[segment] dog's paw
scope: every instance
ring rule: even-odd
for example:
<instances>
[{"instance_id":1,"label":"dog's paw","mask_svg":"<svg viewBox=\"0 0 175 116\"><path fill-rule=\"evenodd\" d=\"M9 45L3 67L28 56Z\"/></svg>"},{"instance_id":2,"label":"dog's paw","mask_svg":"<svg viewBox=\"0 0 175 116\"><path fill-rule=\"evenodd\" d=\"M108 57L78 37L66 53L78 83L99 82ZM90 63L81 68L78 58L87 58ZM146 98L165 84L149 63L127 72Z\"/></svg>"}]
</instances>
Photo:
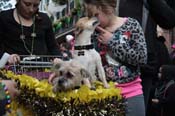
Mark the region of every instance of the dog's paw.
<instances>
[{"instance_id":1,"label":"dog's paw","mask_svg":"<svg viewBox=\"0 0 175 116\"><path fill-rule=\"evenodd\" d=\"M90 88L92 87L92 86L88 78L84 78L82 81L84 85L85 85Z\"/></svg>"},{"instance_id":2,"label":"dog's paw","mask_svg":"<svg viewBox=\"0 0 175 116\"><path fill-rule=\"evenodd\" d=\"M107 84L104 84L104 86L106 89L110 88L109 84L105 83Z\"/></svg>"}]
</instances>

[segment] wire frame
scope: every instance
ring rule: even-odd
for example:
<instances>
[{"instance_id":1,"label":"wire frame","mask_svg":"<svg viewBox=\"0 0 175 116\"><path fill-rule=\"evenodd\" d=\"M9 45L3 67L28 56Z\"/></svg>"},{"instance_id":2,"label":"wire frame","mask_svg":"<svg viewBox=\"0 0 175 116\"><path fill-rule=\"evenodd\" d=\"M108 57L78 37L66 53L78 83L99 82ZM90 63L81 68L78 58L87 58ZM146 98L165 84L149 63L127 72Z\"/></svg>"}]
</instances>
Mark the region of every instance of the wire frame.
<instances>
[{"instance_id":1,"label":"wire frame","mask_svg":"<svg viewBox=\"0 0 175 116\"><path fill-rule=\"evenodd\" d=\"M25 74L31 76L40 80L45 79L47 79L51 73L51 69L53 64L52 62L54 59L55 58L61 58L62 60L62 57L58 56L50 56L46 55L34 56L30 56L22 55L20 56L21 60L19 64L8 65L7 69L12 71L16 74Z\"/></svg>"}]
</instances>

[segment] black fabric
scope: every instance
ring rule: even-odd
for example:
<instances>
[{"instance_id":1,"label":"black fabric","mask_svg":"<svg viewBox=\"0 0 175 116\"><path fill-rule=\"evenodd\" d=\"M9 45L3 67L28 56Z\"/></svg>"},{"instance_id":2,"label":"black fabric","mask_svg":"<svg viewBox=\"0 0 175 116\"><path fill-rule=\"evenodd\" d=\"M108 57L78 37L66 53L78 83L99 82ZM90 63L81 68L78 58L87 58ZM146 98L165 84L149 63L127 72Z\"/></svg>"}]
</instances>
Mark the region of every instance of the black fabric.
<instances>
[{"instance_id":1,"label":"black fabric","mask_svg":"<svg viewBox=\"0 0 175 116\"><path fill-rule=\"evenodd\" d=\"M131 17L137 19L141 25L142 17L142 11L143 1L141 0L120 0L119 9L119 16L124 17Z\"/></svg>"},{"instance_id":2,"label":"black fabric","mask_svg":"<svg viewBox=\"0 0 175 116\"><path fill-rule=\"evenodd\" d=\"M162 111L163 116L174 116L175 114L175 108L174 110L175 106L175 91L174 93L175 89L175 84L172 84L167 90L165 96L165 98L161 100L160 98L160 104L163 106Z\"/></svg>"},{"instance_id":3,"label":"black fabric","mask_svg":"<svg viewBox=\"0 0 175 116\"><path fill-rule=\"evenodd\" d=\"M0 12L0 51L1 55L5 52L11 54L15 53L21 55L29 55L29 54L26 50L21 39L19 37L21 33L21 25L16 22L13 16L13 10L15 9L10 9L12 10L4 11ZM39 17L40 18L37 18L35 22L36 28L36 35L37 33L34 43L34 49L33 54L38 55L60 55L60 53L57 47L55 38L54 36L51 22L49 18L46 14L42 13L38 13ZM31 35L33 29L32 25L31 27L22 26L24 27L24 34L26 35L26 39L25 39L27 47L31 50L31 46L32 40L30 35Z\"/></svg>"},{"instance_id":4,"label":"black fabric","mask_svg":"<svg viewBox=\"0 0 175 116\"><path fill-rule=\"evenodd\" d=\"M158 95L153 97L157 98L159 101L159 103L152 103L150 112L151 111L149 115L147 116L174 116L175 112L174 108L175 106L175 96L174 98L175 94L174 92L175 90L175 83L170 83L170 85L166 88L166 85L167 84L161 85L161 89L160 87L158 88L156 88L155 95ZM165 91L165 87L166 89Z\"/></svg>"},{"instance_id":5,"label":"black fabric","mask_svg":"<svg viewBox=\"0 0 175 116\"><path fill-rule=\"evenodd\" d=\"M162 68L161 73L160 71L161 75L161 80L157 82L157 85L155 90L155 94L154 98L156 98L160 101L159 102L157 105L156 103L152 104L152 109L155 109L153 110L152 111L152 115L150 116L161 116L159 115L166 116L174 116L175 112L174 108L175 104L175 96L174 98L175 94L175 65L163 65Z\"/></svg>"},{"instance_id":6,"label":"black fabric","mask_svg":"<svg viewBox=\"0 0 175 116\"><path fill-rule=\"evenodd\" d=\"M6 104L6 100L0 100L0 116L3 116L6 112L6 108L5 110Z\"/></svg>"},{"instance_id":7,"label":"black fabric","mask_svg":"<svg viewBox=\"0 0 175 116\"><path fill-rule=\"evenodd\" d=\"M168 81L173 79L174 81L175 79L175 65L164 65L160 68L162 68L161 71L161 75L162 73L161 79L164 80Z\"/></svg>"},{"instance_id":8,"label":"black fabric","mask_svg":"<svg viewBox=\"0 0 175 116\"><path fill-rule=\"evenodd\" d=\"M149 10L151 15L156 22L156 23L163 28L168 29L173 28L175 25L175 0L147 0L149 5Z\"/></svg>"},{"instance_id":9,"label":"black fabric","mask_svg":"<svg viewBox=\"0 0 175 116\"><path fill-rule=\"evenodd\" d=\"M145 104L145 106L150 106L148 104L150 103L148 102L149 100L149 96L151 95L150 91L151 93L151 89L149 88L152 88L152 79L149 78L151 77L146 77L145 75L145 78L142 78L142 85L143 89L142 87L143 91L144 98ZM146 107L145 109L147 109ZM149 76L149 75L148 74L148 76ZM149 107L148 108L149 110ZM149 115L148 114L148 116L149 116Z\"/></svg>"},{"instance_id":10,"label":"black fabric","mask_svg":"<svg viewBox=\"0 0 175 116\"><path fill-rule=\"evenodd\" d=\"M172 61L170 55L166 46L165 43L166 40L165 39L163 36L159 36L161 37L157 37L156 40L156 46L155 44L156 49L156 53L158 57L157 56L158 62L158 67L161 67L163 65L172 64Z\"/></svg>"}]
</instances>

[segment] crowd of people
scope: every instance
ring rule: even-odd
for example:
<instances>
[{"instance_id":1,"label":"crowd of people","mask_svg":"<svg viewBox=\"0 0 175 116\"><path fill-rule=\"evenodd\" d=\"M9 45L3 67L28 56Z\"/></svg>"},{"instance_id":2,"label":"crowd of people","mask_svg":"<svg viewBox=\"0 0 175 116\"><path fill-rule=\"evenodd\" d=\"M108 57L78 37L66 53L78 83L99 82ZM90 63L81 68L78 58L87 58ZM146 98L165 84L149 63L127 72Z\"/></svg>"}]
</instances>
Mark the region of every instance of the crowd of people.
<instances>
[{"instance_id":1,"label":"crowd of people","mask_svg":"<svg viewBox=\"0 0 175 116\"><path fill-rule=\"evenodd\" d=\"M100 23L93 35L92 40L97 51L100 53L103 60L103 64L108 81L112 81L116 82L116 86L122 90L121 92L122 96L126 98L127 102L126 112L126 116L170 116L175 114L173 108L175 102L173 90L175 85L174 80L175 79L174 74L175 67L165 44L166 39L164 37L157 34L157 28L158 24L161 28L168 29L172 29L175 25L175 0L83 0L83 4L85 11L85 16L92 17L97 17ZM40 0L17 0L16 8L0 12L0 57L2 57L4 53L9 53L8 57L5 63L13 64L14 63L18 63L20 59L19 55L48 55L63 56L64 61L73 58L69 49L70 46L66 43L57 43L53 31L51 22L48 16L44 13L39 12L38 7L40 3ZM0 80L1 90L3 92L5 86L7 87L12 99L19 94L20 94L16 87L14 80ZM0 114L5 113L5 99L1 98L0 103L1 109Z\"/></svg>"}]
</instances>

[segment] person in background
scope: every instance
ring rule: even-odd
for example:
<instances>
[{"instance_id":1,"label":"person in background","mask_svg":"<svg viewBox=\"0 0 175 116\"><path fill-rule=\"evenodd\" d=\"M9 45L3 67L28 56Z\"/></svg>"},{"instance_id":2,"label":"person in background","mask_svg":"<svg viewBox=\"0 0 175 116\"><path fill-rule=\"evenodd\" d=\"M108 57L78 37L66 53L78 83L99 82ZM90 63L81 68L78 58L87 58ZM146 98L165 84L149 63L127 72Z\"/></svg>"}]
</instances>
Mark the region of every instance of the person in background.
<instances>
[{"instance_id":1,"label":"person in background","mask_svg":"<svg viewBox=\"0 0 175 116\"><path fill-rule=\"evenodd\" d=\"M168 65L172 64L172 60L169 53L168 49L165 43L166 41L166 40L163 34L163 31L158 25L157 30L157 36L155 41L155 45L156 53L159 57L157 58L158 62L157 65L158 63L158 68L159 68L163 65Z\"/></svg>"},{"instance_id":2,"label":"person in background","mask_svg":"<svg viewBox=\"0 0 175 116\"><path fill-rule=\"evenodd\" d=\"M97 47L106 46L106 53L105 55L107 63L103 66L110 69L106 70L108 81L113 81L116 83L116 87L121 88L121 94L126 98L127 102L126 112L126 116L145 116L145 109L143 93L141 84L140 73L140 69L139 65L141 65L146 64L147 58L147 53L146 44L143 31L140 25L137 20L129 17L124 17L126 18L116 16L115 11L116 5L116 1L118 0L84 0L84 4L86 13L86 16L91 17L92 17L96 16L100 23L98 27L96 29L96 36L92 36L93 41L98 40L98 43L102 45ZM107 74L110 73L109 75Z\"/></svg>"},{"instance_id":3,"label":"person in background","mask_svg":"<svg viewBox=\"0 0 175 116\"><path fill-rule=\"evenodd\" d=\"M159 78L158 83L156 87L156 90L153 98L152 99L152 103L151 112L149 116L174 116L175 112L174 108L175 104L175 86L175 65L162 65L160 68L159 74Z\"/></svg>"},{"instance_id":4,"label":"person in background","mask_svg":"<svg viewBox=\"0 0 175 116\"><path fill-rule=\"evenodd\" d=\"M143 65L141 69L141 74L145 103L146 109L148 105L149 94L150 96L150 91L152 87L152 80L155 78L157 78L158 69L159 69L158 65L158 61L157 58L159 57L155 48L156 39L157 35L156 30L157 25L165 29L170 29L174 27L175 25L175 1L173 0L118 0L118 15L122 17L132 17L138 20L144 31L147 45L148 54L148 58L147 65Z\"/></svg>"},{"instance_id":5,"label":"person in background","mask_svg":"<svg viewBox=\"0 0 175 116\"><path fill-rule=\"evenodd\" d=\"M165 37L164 36L163 31L158 25L157 30L157 37L154 39L156 39L155 42L155 47L156 53L159 57L157 59L158 63L157 61L157 66L160 67L164 65L172 65L172 63L173 63L169 53L168 50L168 49L165 43L166 41ZM149 106L148 104L149 107L147 107L147 114L148 116L152 116L152 110L153 106L151 105L153 105L151 100L154 96L155 91L157 86L158 85L160 84L160 80L158 76L157 78L153 78L152 87L150 92L149 103L148 101Z\"/></svg>"},{"instance_id":6,"label":"person in background","mask_svg":"<svg viewBox=\"0 0 175 116\"><path fill-rule=\"evenodd\" d=\"M39 12L39 8L40 0L17 0L16 7L13 9L8 10L0 12L0 55L1 57L4 52L10 53L8 54L28 55L60 55L55 38L53 31L51 22L47 14Z\"/></svg>"}]
</instances>

